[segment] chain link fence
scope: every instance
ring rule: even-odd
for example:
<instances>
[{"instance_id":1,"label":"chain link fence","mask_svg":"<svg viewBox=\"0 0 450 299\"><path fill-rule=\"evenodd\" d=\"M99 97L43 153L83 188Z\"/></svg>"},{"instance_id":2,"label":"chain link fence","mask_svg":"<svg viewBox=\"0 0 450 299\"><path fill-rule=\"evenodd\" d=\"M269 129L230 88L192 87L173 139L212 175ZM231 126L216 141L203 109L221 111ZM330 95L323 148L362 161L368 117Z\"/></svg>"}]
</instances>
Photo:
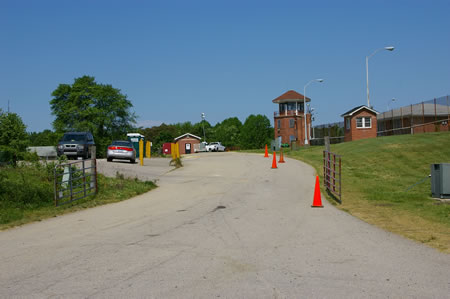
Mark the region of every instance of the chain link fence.
<instances>
[{"instance_id":1,"label":"chain link fence","mask_svg":"<svg viewBox=\"0 0 450 299\"><path fill-rule=\"evenodd\" d=\"M419 103L394 109L381 113L377 117L377 136L385 136L407 134L412 134L432 132L449 131L450 111L450 98L448 95Z\"/></svg>"},{"instance_id":2,"label":"chain link fence","mask_svg":"<svg viewBox=\"0 0 450 299\"><path fill-rule=\"evenodd\" d=\"M314 146L315 145L324 145L324 137L330 137L330 143L333 144L344 142L344 121L319 125L311 128L311 135L310 145Z\"/></svg>"}]
</instances>

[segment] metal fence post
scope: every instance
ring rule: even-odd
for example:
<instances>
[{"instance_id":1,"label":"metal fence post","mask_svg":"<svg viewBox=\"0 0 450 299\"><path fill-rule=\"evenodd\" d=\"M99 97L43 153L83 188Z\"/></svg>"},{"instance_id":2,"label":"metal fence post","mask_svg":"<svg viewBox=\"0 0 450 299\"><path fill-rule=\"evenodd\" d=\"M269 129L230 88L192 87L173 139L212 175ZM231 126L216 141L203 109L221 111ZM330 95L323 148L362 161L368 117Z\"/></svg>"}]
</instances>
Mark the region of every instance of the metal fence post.
<instances>
[{"instance_id":1,"label":"metal fence post","mask_svg":"<svg viewBox=\"0 0 450 299\"><path fill-rule=\"evenodd\" d=\"M54 172L54 198L55 206L59 205L58 204L58 196L57 179L58 179L56 175L57 175L56 167L55 165Z\"/></svg>"},{"instance_id":2,"label":"metal fence post","mask_svg":"<svg viewBox=\"0 0 450 299\"><path fill-rule=\"evenodd\" d=\"M437 117L436 106L436 98L434 98L434 107L435 121L437 121Z\"/></svg>"},{"instance_id":3,"label":"metal fence post","mask_svg":"<svg viewBox=\"0 0 450 299\"><path fill-rule=\"evenodd\" d=\"M324 187L326 187L326 150L324 150L323 153L323 171L324 175L323 180Z\"/></svg>"},{"instance_id":4,"label":"metal fence post","mask_svg":"<svg viewBox=\"0 0 450 299\"><path fill-rule=\"evenodd\" d=\"M425 129L424 124L425 124L424 115L424 102L422 102L422 129L423 133L425 133Z\"/></svg>"},{"instance_id":5,"label":"metal fence post","mask_svg":"<svg viewBox=\"0 0 450 299\"><path fill-rule=\"evenodd\" d=\"M72 168L69 164L69 178L70 194L70 201L74 200L73 199L73 189L72 185L73 187L72 180Z\"/></svg>"},{"instance_id":6,"label":"metal fence post","mask_svg":"<svg viewBox=\"0 0 450 299\"><path fill-rule=\"evenodd\" d=\"M450 106L449 101L449 97L448 94L446 98L447 100L447 105L448 115L448 119L449 121L447 123L449 127L450 123L449 125L450 118Z\"/></svg>"},{"instance_id":7,"label":"metal fence post","mask_svg":"<svg viewBox=\"0 0 450 299\"><path fill-rule=\"evenodd\" d=\"M341 158L339 158L339 196L341 203L342 201L341 185Z\"/></svg>"},{"instance_id":8,"label":"metal fence post","mask_svg":"<svg viewBox=\"0 0 450 299\"><path fill-rule=\"evenodd\" d=\"M83 177L83 184L84 192L84 196L86 196L86 180L85 165L85 160L82 160Z\"/></svg>"}]
</instances>

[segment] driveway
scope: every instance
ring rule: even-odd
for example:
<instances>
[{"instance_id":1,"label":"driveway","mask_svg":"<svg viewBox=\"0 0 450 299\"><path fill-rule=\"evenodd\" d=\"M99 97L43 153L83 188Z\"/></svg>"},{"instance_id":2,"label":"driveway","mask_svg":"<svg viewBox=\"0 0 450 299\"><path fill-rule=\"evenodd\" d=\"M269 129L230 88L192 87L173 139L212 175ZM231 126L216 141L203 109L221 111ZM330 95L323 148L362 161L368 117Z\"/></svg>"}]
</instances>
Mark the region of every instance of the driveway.
<instances>
[{"instance_id":1,"label":"driveway","mask_svg":"<svg viewBox=\"0 0 450 299\"><path fill-rule=\"evenodd\" d=\"M137 178L141 180L158 181L160 177L161 177L175 168L169 165L171 159L167 158L152 158L150 159L144 158L144 164L142 167L139 163L138 159L136 163L131 163L125 160L114 160L108 163L106 159L97 159L98 172L110 177L115 177L118 173L122 174L127 177L132 178Z\"/></svg>"},{"instance_id":2,"label":"driveway","mask_svg":"<svg viewBox=\"0 0 450 299\"><path fill-rule=\"evenodd\" d=\"M183 158L185 167L160 175L157 189L127 201L95 208L0 232L0 297L86 297L113 298L134 297L171 298L402 298L448 298L450 293L450 256L371 226L335 208L324 201L324 209L311 208L315 178L313 169L304 163L288 159L276 169L271 169L272 160L256 154L222 153L201 153ZM130 171L138 169L137 163Z\"/></svg>"}]
</instances>

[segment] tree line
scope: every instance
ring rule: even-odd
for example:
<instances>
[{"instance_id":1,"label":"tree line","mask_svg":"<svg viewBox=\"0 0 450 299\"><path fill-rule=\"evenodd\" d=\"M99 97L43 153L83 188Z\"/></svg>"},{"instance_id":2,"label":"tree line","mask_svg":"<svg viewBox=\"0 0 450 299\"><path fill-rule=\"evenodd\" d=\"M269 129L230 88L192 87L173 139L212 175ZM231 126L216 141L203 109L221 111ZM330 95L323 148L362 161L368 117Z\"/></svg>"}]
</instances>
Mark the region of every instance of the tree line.
<instances>
[{"instance_id":1,"label":"tree line","mask_svg":"<svg viewBox=\"0 0 450 299\"><path fill-rule=\"evenodd\" d=\"M173 142L173 139L186 133L190 133L199 137L204 141L209 142L220 141L226 147L231 150L248 149L255 149L264 147L273 137L273 129L270 125L270 121L266 116L260 115L250 115L243 124L237 117L231 117L224 120L213 126L207 121L203 121L196 123L187 122L172 124L163 124L149 128L140 128L136 130L145 136L146 140L150 140L155 151L161 148L163 143L169 142Z\"/></svg>"},{"instance_id":2,"label":"tree line","mask_svg":"<svg viewBox=\"0 0 450 299\"><path fill-rule=\"evenodd\" d=\"M96 82L93 76L84 76L74 79L73 84L61 84L51 93L50 107L55 119L52 124L54 130L45 130L41 132L26 133L26 128L20 116L15 113L5 113L0 110L0 159L14 161L21 158L27 146L55 146L65 132L74 131L88 131L93 134L97 148L97 157L105 157L106 148L112 140L126 139L126 134L130 132L137 132L143 134L147 140L152 141L154 151L160 149L163 143L173 142L174 138L187 133L197 135L208 142L219 141L229 149L255 149L264 147L273 137L274 132L267 117L263 115L249 115L243 124L237 117L230 117L212 126L208 121L202 121L197 123L185 122L173 124L163 124L148 128L136 127L136 116L131 110L133 106L131 101L120 90L109 85Z\"/></svg>"}]
</instances>

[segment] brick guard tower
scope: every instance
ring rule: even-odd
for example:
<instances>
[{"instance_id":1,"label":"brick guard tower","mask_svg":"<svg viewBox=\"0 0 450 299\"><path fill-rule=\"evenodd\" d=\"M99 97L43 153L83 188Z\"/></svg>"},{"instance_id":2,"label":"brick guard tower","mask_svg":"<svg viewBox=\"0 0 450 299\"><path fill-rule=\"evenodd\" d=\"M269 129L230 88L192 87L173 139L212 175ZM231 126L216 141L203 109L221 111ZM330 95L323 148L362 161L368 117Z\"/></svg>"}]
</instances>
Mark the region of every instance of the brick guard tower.
<instances>
[{"instance_id":1,"label":"brick guard tower","mask_svg":"<svg viewBox=\"0 0 450 299\"><path fill-rule=\"evenodd\" d=\"M290 145L294 142L299 146L304 145L305 136L304 119L304 110L305 106L304 100L309 103L311 98L305 97L301 94L293 90L289 90L272 101L273 103L278 104L279 110L274 112L274 122L275 138L278 144L287 143ZM308 139L310 138L311 115L307 110L306 116Z\"/></svg>"}]
</instances>

